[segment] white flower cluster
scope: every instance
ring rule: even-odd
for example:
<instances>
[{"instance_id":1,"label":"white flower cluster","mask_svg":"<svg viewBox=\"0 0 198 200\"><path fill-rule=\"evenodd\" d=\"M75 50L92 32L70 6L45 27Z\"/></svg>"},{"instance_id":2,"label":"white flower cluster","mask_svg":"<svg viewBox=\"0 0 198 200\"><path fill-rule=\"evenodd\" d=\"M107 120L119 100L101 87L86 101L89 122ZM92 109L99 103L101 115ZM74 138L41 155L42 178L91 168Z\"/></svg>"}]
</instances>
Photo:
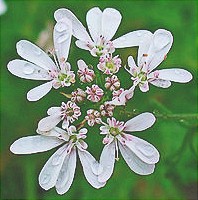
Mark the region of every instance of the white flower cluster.
<instances>
[{"instance_id":1,"label":"white flower cluster","mask_svg":"<svg viewBox=\"0 0 198 200\"><path fill-rule=\"evenodd\" d=\"M47 151L58 146L62 146L50 157L39 174L39 185L46 190L55 187L58 194L63 194L68 191L73 181L76 165L77 153L81 162L85 177L90 184L95 188L99 188L104 187L113 172L115 160L119 159L119 151L131 170L140 175L147 175L153 173L156 164L159 160L159 153L154 146L145 141L127 133L128 132L142 131L152 126L155 121L155 116L147 112L141 114L125 122L116 120L114 116L114 112L117 106L125 105L134 95L135 90L138 86L142 92L147 92L150 84L163 88L167 88L171 85L171 81L183 83L189 82L192 78L192 74L183 69L169 69L155 70L156 67L164 60L172 45L173 41L173 35L168 31L163 29L159 29L153 33L146 30L141 30L130 32L116 39L112 40L118 28L122 18L120 12L112 8L107 8L102 12L98 7L94 7L87 12L86 18L89 34L83 25L71 11L63 8L56 11L54 15L56 22L53 33L54 49L51 53L51 57L35 45L28 41L24 40L19 41L16 46L17 52L24 60L17 59L13 60L8 63L8 70L16 76L27 79L48 81L37 87L30 90L27 94L28 101L37 101L46 95L52 88L57 89L61 87L68 87L75 85L75 81L81 82L87 86L84 88L77 88L70 94L64 94L67 98L71 98L66 102L62 102L60 106L49 108L47 112L48 116L40 120L38 124L37 135L20 138L11 145L10 150L16 154L28 154ZM122 61L119 55L113 56L116 48L134 47L138 46L137 65L132 56L128 56L128 67L124 68L131 74L130 87L127 89L121 88L121 82L116 74L122 66ZM70 46L72 35L77 39L76 46L82 49L90 51L91 55L98 58L98 63L96 66L88 65L82 59L77 61L78 70L75 74L68 60ZM98 162L87 150L88 146L85 140L88 134L88 128L95 126L101 125L98 131L104 136L103 141L104 147ZM86 113L82 113L82 107L86 108Z\"/></svg>"}]
</instances>

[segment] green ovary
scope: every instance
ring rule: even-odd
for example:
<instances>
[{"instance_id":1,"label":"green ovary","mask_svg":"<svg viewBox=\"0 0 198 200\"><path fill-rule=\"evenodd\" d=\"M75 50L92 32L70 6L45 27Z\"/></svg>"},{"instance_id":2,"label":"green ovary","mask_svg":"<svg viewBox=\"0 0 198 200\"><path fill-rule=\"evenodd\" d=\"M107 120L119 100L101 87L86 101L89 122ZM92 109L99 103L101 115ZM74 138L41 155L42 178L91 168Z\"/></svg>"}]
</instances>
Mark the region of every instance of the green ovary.
<instances>
[{"instance_id":1,"label":"green ovary","mask_svg":"<svg viewBox=\"0 0 198 200\"><path fill-rule=\"evenodd\" d=\"M119 129L114 127L111 127L109 130L110 134L112 134L114 136L121 134L120 133Z\"/></svg>"}]
</instances>

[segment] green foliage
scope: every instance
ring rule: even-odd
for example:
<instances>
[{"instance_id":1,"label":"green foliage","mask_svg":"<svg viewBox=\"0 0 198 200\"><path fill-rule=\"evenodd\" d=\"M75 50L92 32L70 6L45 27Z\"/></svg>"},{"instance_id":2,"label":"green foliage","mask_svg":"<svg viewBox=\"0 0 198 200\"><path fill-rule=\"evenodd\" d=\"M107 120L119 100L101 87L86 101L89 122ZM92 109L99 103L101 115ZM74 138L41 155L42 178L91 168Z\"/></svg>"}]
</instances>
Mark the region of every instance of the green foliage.
<instances>
[{"instance_id":1,"label":"green foliage","mask_svg":"<svg viewBox=\"0 0 198 200\"><path fill-rule=\"evenodd\" d=\"M26 39L36 43L39 33L50 23L54 23L53 14L56 9L66 7L72 10L85 25L85 14L91 7L98 6L102 9L109 7L117 8L122 14L123 19L115 38L127 32L139 29L147 29L153 31L159 28L164 28L171 31L174 36L174 43L166 61L161 64L158 68L178 67L182 66L193 74L194 78L190 83L184 85L175 83L168 90L152 87L146 95L136 90L135 97L124 109L131 112L135 109L141 112L147 111L167 114L174 113L197 113L197 48L196 11L197 6L196 1L126 1L68 0L61 1L45 0L29 1L11 0L6 2L8 7L7 13L0 17L1 23L1 104L1 199L44 199L48 200L55 199L78 199L82 200L89 199L108 200L112 199L127 200L138 199L149 200L160 199L158 200L173 199L183 200L196 198L197 172L197 122L186 119L158 118L157 122L150 130L135 134L153 144L158 148L161 155L160 161L156 166L155 174L148 176L139 176L130 171L123 159L117 162L113 176L105 187L99 190L92 188L85 180L81 166L78 161L74 182L69 192L62 196L57 195L54 189L46 192L39 187L37 177L42 167L54 150L36 155L18 156L10 154L9 147L13 141L20 137L34 134L39 120L46 115L46 109L53 105L59 105L61 101L66 101L65 97L54 90L46 97L37 102L30 103L26 99L26 92L35 86L39 85L39 81L23 80L12 75L8 72L6 66L9 61L19 57L16 53L15 43L21 39ZM89 129L89 136L87 140L89 144L89 149L98 159L102 149L102 145L98 127ZM70 54L68 59L75 70L77 59L84 58L95 67L96 61L89 53L76 48L73 38ZM136 56L137 48L127 48L116 51L122 57L124 66L128 55ZM119 77L124 88L130 88L130 77L122 68ZM124 121L130 118L125 112L120 116L118 107L116 118ZM73 90L62 89L64 93L69 93Z\"/></svg>"}]
</instances>

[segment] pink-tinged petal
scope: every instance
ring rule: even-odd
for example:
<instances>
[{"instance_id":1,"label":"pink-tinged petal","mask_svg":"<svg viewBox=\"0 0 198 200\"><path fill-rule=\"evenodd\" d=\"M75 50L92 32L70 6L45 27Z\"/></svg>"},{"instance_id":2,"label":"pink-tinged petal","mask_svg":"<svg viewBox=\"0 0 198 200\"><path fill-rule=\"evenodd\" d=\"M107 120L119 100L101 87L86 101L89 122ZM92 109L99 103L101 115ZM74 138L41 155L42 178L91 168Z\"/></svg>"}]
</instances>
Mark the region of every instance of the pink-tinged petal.
<instances>
[{"instance_id":1,"label":"pink-tinged petal","mask_svg":"<svg viewBox=\"0 0 198 200\"><path fill-rule=\"evenodd\" d=\"M142 131L147 129L153 125L156 119L154 115L151 113L146 112L144 113L143 113L129 120L125 123L125 126L124 131L133 131L131 132L138 131Z\"/></svg>"},{"instance_id":2,"label":"pink-tinged petal","mask_svg":"<svg viewBox=\"0 0 198 200\"><path fill-rule=\"evenodd\" d=\"M65 141L59 139L54 137L50 137L38 135L35 136L31 136L23 137L15 141L10 147L10 151L15 154L30 154L47 151L60 145Z\"/></svg>"},{"instance_id":3,"label":"pink-tinged petal","mask_svg":"<svg viewBox=\"0 0 198 200\"><path fill-rule=\"evenodd\" d=\"M87 44L87 42L79 40L78 39L75 43L77 47L78 47L85 50L90 50L90 49Z\"/></svg>"},{"instance_id":4,"label":"pink-tinged petal","mask_svg":"<svg viewBox=\"0 0 198 200\"><path fill-rule=\"evenodd\" d=\"M139 87L142 92L148 92L149 90L149 86L148 81L143 82L145 83L139 83Z\"/></svg>"},{"instance_id":5,"label":"pink-tinged petal","mask_svg":"<svg viewBox=\"0 0 198 200\"><path fill-rule=\"evenodd\" d=\"M64 18L57 22L54 28L53 37L54 41L54 45L57 57L58 57L59 64L61 65L61 63L67 60L69 52L71 40L72 32L72 26L71 21L66 18Z\"/></svg>"},{"instance_id":6,"label":"pink-tinged petal","mask_svg":"<svg viewBox=\"0 0 198 200\"><path fill-rule=\"evenodd\" d=\"M21 78L35 80L51 80L51 77L49 75L47 70L40 67L36 65L26 61L17 59L9 62L7 66L9 71L14 75L19 77Z\"/></svg>"},{"instance_id":7,"label":"pink-tinged petal","mask_svg":"<svg viewBox=\"0 0 198 200\"><path fill-rule=\"evenodd\" d=\"M96 43L99 38L101 34L102 22L102 11L97 7L95 7L91 9L87 12L86 19L88 28L91 36L95 43Z\"/></svg>"},{"instance_id":8,"label":"pink-tinged petal","mask_svg":"<svg viewBox=\"0 0 198 200\"><path fill-rule=\"evenodd\" d=\"M74 177L76 166L76 149L72 149L70 153L66 156L61 169L55 186L56 188L57 193L63 195L61 194L65 194L68 191L72 184Z\"/></svg>"},{"instance_id":9,"label":"pink-tinged petal","mask_svg":"<svg viewBox=\"0 0 198 200\"><path fill-rule=\"evenodd\" d=\"M146 141L134 136L132 136L131 141L125 141L125 145L130 148L133 153L134 153L144 162L148 164L154 164L158 162L159 160L159 155L160 157L158 150L151 144Z\"/></svg>"},{"instance_id":10,"label":"pink-tinged petal","mask_svg":"<svg viewBox=\"0 0 198 200\"><path fill-rule=\"evenodd\" d=\"M88 42L86 41L91 41L91 39L86 30L86 29L73 13L70 10L63 8L56 10L54 14L55 20L58 21L62 20L64 18L69 18L67 19L71 20L72 24L72 29L74 37L75 37L80 40L83 41Z\"/></svg>"},{"instance_id":11,"label":"pink-tinged petal","mask_svg":"<svg viewBox=\"0 0 198 200\"><path fill-rule=\"evenodd\" d=\"M153 164L148 164L144 162L138 157L125 145L122 145L120 142L118 143L120 151L125 161L130 168L131 170L140 175L148 175L153 173L154 171L155 165Z\"/></svg>"},{"instance_id":12,"label":"pink-tinged petal","mask_svg":"<svg viewBox=\"0 0 198 200\"><path fill-rule=\"evenodd\" d=\"M172 81L174 82L185 83L190 82L188 81L192 80L192 74L186 70L177 68L174 68L170 69L166 69L158 70L159 74L159 76L158 76L160 79Z\"/></svg>"},{"instance_id":13,"label":"pink-tinged petal","mask_svg":"<svg viewBox=\"0 0 198 200\"><path fill-rule=\"evenodd\" d=\"M130 32L114 40L113 39L113 44L115 48L123 48L128 47L139 46L141 41L142 41L143 37L145 37L146 34L151 34L151 32L146 30L138 30L136 31Z\"/></svg>"},{"instance_id":14,"label":"pink-tinged petal","mask_svg":"<svg viewBox=\"0 0 198 200\"><path fill-rule=\"evenodd\" d=\"M61 110L61 107L52 107L48 109L47 112L48 115L60 114Z\"/></svg>"},{"instance_id":15,"label":"pink-tinged petal","mask_svg":"<svg viewBox=\"0 0 198 200\"><path fill-rule=\"evenodd\" d=\"M30 90L27 94L27 99L30 101L37 101L43 97L48 93L49 93L52 88L52 81L45 83Z\"/></svg>"},{"instance_id":16,"label":"pink-tinged petal","mask_svg":"<svg viewBox=\"0 0 198 200\"><path fill-rule=\"evenodd\" d=\"M66 152L66 150L67 144L60 148L51 156L42 169L39 175L39 184L43 189L48 190L53 187L54 187L57 182L57 180L59 176L59 174L66 156L68 155Z\"/></svg>"},{"instance_id":17,"label":"pink-tinged petal","mask_svg":"<svg viewBox=\"0 0 198 200\"><path fill-rule=\"evenodd\" d=\"M107 41L112 39L112 38L115 34L120 24L122 17L120 13L120 12L115 9L111 8L107 8L103 11L102 16L102 36L104 36L104 37Z\"/></svg>"},{"instance_id":18,"label":"pink-tinged petal","mask_svg":"<svg viewBox=\"0 0 198 200\"><path fill-rule=\"evenodd\" d=\"M101 174L99 174L98 178L99 182L102 182L103 183L107 181L111 176L113 172L115 160L115 142L113 142L109 144L104 146L104 147L101 154L100 158L100 162L99 162L103 169Z\"/></svg>"},{"instance_id":19,"label":"pink-tinged petal","mask_svg":"<svg viewBox=\"0 0 198 200\"><path fill-rule=\"evenodd\" d=\"M32 43L26 40L22 40L18 42L17 41L16 48L17 48L17 52L20 56L26 60L35 64L42 68L47 70L52 69L56 66L55 65L51 58L42 50L38 47Z\"/></svg>"},{"instance_id":20,"label":"pink-tinged petal","mask_svg":"<svg viewBox=\"0 0 198 200\"><path fill-rule=\"evenodd\" d=\"M145 72L148 70L151 71L157 67L165 58L171 47L173 42L173 37L171 33L171 32L168 31L163 29L159 29L154 33L151 44L147 53L148 55L145 60L146 64L142 71L146 71Z\"/></svg>"},{"instance_id":21,"label":"pink-tinged petal","mask_svg":"<svg viewBox=\"0 0 198 200\"><path fill-rule=\"evenodd\" d=\"M98 181L98 171L99 165L96 165L97 162L93 156L88 152L84 150L85 151L78 150L78 154L82 165L84 174L86 179L93 187L98 189L102 187L107 183L103 182L102 183Z\"/></svg>"},{"instance_id":22,"label":"pink-tinged petal","mask_svg":"<svg viewBox=\"0 0 198 200\"><path fill-rule=\"evenodd\" d=\"M167 88L171 86L171 82L167 80L157 79L156 80L150 81L149 81L152 85L163 88Z\"/></svg>"},{"instance_id":23,"label":"pink-tinged petal","mask_svg":"<svg viewBox=\"0 0 198 200\"><path fill-rule=\"evenodd\" d=\"M61 116L59 115L51 115L49 116L48 116L40 120L38 124L38 129L41 131L49 131L55 127L61 120Z\"/></svg>"}]
</instances>

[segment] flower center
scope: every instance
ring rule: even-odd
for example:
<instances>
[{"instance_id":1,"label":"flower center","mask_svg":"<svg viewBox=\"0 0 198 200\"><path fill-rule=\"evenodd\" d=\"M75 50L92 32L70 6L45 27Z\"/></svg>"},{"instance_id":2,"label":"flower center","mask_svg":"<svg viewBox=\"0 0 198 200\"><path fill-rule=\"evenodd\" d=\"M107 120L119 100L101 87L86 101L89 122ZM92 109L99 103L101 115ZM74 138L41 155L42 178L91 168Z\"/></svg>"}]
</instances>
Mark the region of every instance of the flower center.
<instances>
[{"instance_id":1,"label":"flower center","mask_svg":"<svg viewBox=\"0 0 198 200\"><path fill-rule=\"evenodd\" d=\"M142 81L146 81L147 79L147 74L145 72L141 72L138 74L138 78Z\"/></svg>"},{"instance_id":2,"label":"flower center","mask_svg":"<svg viewBox=\"0 0 198 200\"><path fill-rule=\"evenodd\" d=\"M116 68L113 62L111 61L110 61L106 63L106 67L111 71L115 71Z\"/></svg>"},{"instance_id":3,"label":"flower center","mask_svg":"<svg viewBox=\"0 0 198 200\"><path fill-rule=\"evenodd\" d=\"M119 129L115 127L111 127L109 130L110 134L114 136L116 136L120 134L120 133Z\"/></svg>"}]
</instances>

